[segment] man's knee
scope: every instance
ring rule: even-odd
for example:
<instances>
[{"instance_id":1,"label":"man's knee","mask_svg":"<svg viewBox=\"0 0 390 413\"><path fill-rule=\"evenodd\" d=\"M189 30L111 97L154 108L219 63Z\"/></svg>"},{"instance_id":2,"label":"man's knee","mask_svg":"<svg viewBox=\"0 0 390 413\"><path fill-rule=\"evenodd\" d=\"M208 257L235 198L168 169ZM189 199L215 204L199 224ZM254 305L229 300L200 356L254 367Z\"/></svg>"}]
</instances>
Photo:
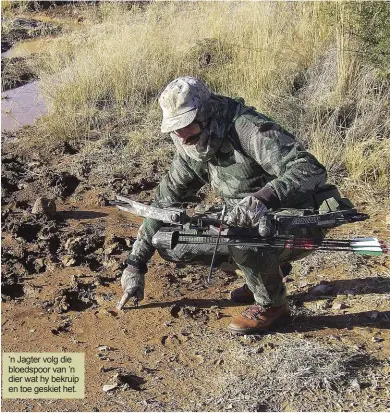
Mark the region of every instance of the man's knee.
<instances>
[{"instance_id":1,"label":"man's knee","mask_svg":"<svg viewBox=\"0 0 390 413\"><path fill-rule=\"evenodd\" d=\"M230 249L230 253L232 257L236 264L249 268L252 268L254 272L266 273L271 272L277 272L280 264L284 261L279 259L276 251L270 251L262 249L250 247L242 248L235 247Z\"/></svg>"}]
</instances>

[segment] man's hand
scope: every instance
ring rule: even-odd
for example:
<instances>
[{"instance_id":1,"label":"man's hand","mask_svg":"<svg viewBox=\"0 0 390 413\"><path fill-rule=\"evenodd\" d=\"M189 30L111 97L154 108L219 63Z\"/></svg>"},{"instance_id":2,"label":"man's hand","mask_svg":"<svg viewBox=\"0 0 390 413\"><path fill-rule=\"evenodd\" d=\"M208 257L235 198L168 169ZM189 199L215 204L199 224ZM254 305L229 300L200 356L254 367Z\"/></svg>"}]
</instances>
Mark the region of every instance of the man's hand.
<instances>
[{"instance_id":1,"label":"man's hand","mask_svg":"<svg viewBox=\"0 0 390 413\"><path fill-rule=\"evenodd\" d=\"M259 224L260 218L267 214L268 209L260 200L253 196L247 196L238 203L229 214L227 218L227 224L232 226L241 227L255 227Z\"/></svg>"},{"instance_id":2,"label":"man's hand","mask_svg":"<svg viewBox=\"0 0 390 413\"><path fill-rule=\"evenodd\" d=\"M127 293L129 298L133 297L137 301L141 301L144 297L145 278L145 274L135 267L129 264L126 269L123 271L121 279L121 285L124 293Z\"/></svg>"}]
</instances>

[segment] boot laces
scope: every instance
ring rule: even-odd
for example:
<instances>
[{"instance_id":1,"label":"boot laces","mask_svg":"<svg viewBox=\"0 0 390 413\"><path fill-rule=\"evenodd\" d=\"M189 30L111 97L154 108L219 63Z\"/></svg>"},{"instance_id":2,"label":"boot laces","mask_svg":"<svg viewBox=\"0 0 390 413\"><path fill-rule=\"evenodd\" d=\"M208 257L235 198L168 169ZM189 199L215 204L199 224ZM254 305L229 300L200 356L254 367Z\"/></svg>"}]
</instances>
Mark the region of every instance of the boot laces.
<instances>
[{"instance_id":1,"label":"boot laces","mask_svg":"<svg viewBox=\"0 0 390 413\"><path fill-rule=\"evenodd\" d=\"M265 308L258 304L254 304L243 311L242 315L247 318L250 319L258 320L264 313L266 310Z\"/></svg>"}]
</instances>

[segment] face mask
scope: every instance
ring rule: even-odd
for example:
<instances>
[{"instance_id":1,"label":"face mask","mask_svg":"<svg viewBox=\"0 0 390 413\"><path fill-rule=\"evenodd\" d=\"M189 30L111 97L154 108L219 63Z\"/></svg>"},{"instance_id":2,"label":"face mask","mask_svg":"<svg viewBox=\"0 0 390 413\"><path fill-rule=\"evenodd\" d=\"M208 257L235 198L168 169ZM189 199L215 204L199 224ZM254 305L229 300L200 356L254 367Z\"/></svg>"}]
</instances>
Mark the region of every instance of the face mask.
<instances>
[{"instance_id":1,"label":"face mask","mask_svg":"<svg viewBox=\"0 0 390 413\"><path fill-rule=\"evenodd\" d=\"M188 156L193 159L204 162L209 161L215 154L218 150L222 143L224 136L220 123L215 119L211 119L208 124L201 132L191 138L192 139L198 138L198 142L193 145L185 145L180 140L180 145Z\"/></svg>"},{"instance_id":2,"label":"face mask","mask_svg":"<svg viewBox=\"0 0 390 413\"><path fill-rule=\"evenodd\" d=\"M186 142L186 146L188 145L197 144L204 130L207 126L207 125L204 126L201 122L197 122L195 121L199 126L200 130L201 131L196 134L195 134L189 138L188 138Z\"/></svg>"}]
</instances>

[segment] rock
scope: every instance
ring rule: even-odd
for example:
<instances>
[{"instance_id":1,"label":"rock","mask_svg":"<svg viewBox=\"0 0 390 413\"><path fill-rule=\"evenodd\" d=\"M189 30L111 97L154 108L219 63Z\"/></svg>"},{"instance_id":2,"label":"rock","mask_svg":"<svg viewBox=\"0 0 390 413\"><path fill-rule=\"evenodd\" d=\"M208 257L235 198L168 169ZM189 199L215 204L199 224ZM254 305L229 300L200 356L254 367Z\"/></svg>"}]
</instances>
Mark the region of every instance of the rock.
<instances>
[{"instance_id":1,"label":"rock","mask_svg":"<svg viewBox=\"0 0 390 413\"><path fill-rule=\"evenodd\" d=\"M41 258L37 258L35 261L35 266L36 272L40 273L45 271L46 267L46 265L43 259Z\"/></svg>"},{"instance_id":2,"label":"rock","mask_svg":"<svg viewBox=\"0 0 390 413\"><path fill-rule=\"evenodd\" d=\"M314 287L310 290L310 294L317 295L325 295L329 293L333 290L333 287L329 285L325 284L320 284Z\"/></svg>"},{"instance_id":3,"label":"rock","mask_svg":"<svg viewBox=\"0 0 390 413\"><path fill-rule=\"evenodd\" d=\"M74 238L69 238L65 243L65 249L70 252L81 253L83 253L82 237L78 237Z\"/></svg>"},{"instance_id":4,"label":"rock","mask_svg":"<svg viewBox=\"0 0 390 413\"><path fill-rule=\"evenodd\" d=\"M129 239L127 239L123 237L114 236L110 236L105 239L104 248L104 253L107 255L112 255L119 254L124 250L125 250L129 249L130 245L129 244Z\"/></svg>"},{"instance_id":5,"label":"rock","mask_svg":"<svg viewBox=\"0 0 390 413\"><path fill-rule=\"evenodd\" d=\"M124 238L125 242L127 248L131 248L134 243L135 239L134 237L128 238L126 237Z\"/></svg>"},{"instance_id":6,"label":"rock","mask_svg":"<svg viewBox=\"0 0 390 413\"><path fill-rule=\"evenodd\" d=\"M105 206L109 205L109 201L106 196L105 194L98 194L97 198L96 205L101 206Z\"/></svg>"},{"instance_id":7,"label":"rock","mask_svg":"<svg viewBox=\"0 0 390 413\"><path fill-rule=\"evenodd\" d=\"M153 346L146 345L144 348L144 353L147 354L148 354L154 351L155 350Z\"/></svg>"},{"instance_id":8,"label":"rock","mask_svg":"<svg viewBox=\"0 0 390 413\"><path fill-rule=\"evenodd\" d=\"M98 350L101 351L109 351L113 349L109 346L105 345L100 345L102 346L98 346Z\"/></svg>"},{"instance_id":9,"label":"rock","mask_svg":"<svg viewBox=\"0 0 390 413\"><path fill-rule=\"evenodd\" d=\"M107 255L112 255L120 252L120 248L119 243L115 242L113 242L113 243L109 245L105 248L104 253Z\"/></svg>"},{"instance_id":10,"label":"rock","mask_svg":"<svg viewBox=\"0 0 390 413\"><path fill-rule=\"evenodd\" d=\"M54 217L56 213L56 205L54 200L42 197L39 197L35 202L31 212L34 214L42 214L50 218Z\"/></svg>"},{"instance_id":11,"label":"rock","mask_svg":"<svg viewBox=\"0 0 390 413\"><path fill-rule=\"evenodd\" d=\"M74 257L68 256L64 256L62 260L62 264L66 267L72 266L76 265L76 261Z\"/></svg>"},{"instance_id":12,"label":"rock","mask_svg":"<svg viewBox=\"0 0 390 413\"><path fill-rule=\"evenodd\" d=\"M54 174L49 185L55 188L57 195L63 198L66 198L72 195L75 191L80 182L80 181L77 177L66 172L62 172Z\"/></svg>"},{"instance_id":13,"label":"rock","mask_svg":"<svg viewBox=\"0 0 390 413\"><path fill-rule=\"evenodd\" d=\"M23 292L26 297L38 298L39 297L42 290L43 289L32 284L27 282L23 287Z\"/></svg>"},{"instance_id":14,"label":"rock","mask_svg":"<svg viewBox=\"0 0 390 413\"><path fill-rule=\"evenodd\" d=\"M118 316L118 312L113 310L107 310L107 314L112 317L114 317Z\"/></svg>"},{"instance_id":15,"label":"rock","mask_svg":"<svg viewBox=\"0 0 390 413\"><path fill-rule=\"evenodd\" d=\"M68 311L70 307L70 305L67 301L67 300L66 296L58 296L60 297L56 297L54 301L54 305L56 310L56 312L61 313Z\"/></svg>"},{"instance_id":16,"label":"rock","mask_svg":"<svg viewBox=\"0 0 390 413\"><path fill-rule=\"evenodd\" d=\"M99 370L101 372L109 372L117 369L117 367L109 367L101 366Z\"/></svg>"},{"instance_id":17,"label":"rock","mask_svg":"<svg viewBox=\"0 0 390 413\"><path fill-rule=\"evenodd\" d=\"M333 310L339 310L347 308L347 305L343 302L337 302L333 304L332 307Z\"/></svg>"},{"instance_id":18,"label":"rock","mask_svg":"<svg viewBox=\"0 0 390 413\"><path fill-rule=\"evenodd\" d=\"M112 384L110 385L105 385L103 386L103 390L104 392L108 392L114 390L119 387L118 384Z\"/></svg>"},{"instance_id":19,"label":"rock","mask_svg":"<svg viewBox=\"0 0 390 413\"><path fill-rule=\"evenodd\" d=\"M104 267L113 271L115 271L119 270L121 266L121 262L113 258L106 260L102 263Z\"/></svg>"},{"instance_id":20,"label":"rock","mask_svg":"<svg viewBox=\"0 0 390 413\"><path fill-rule=\"evenodd\" d=\"M141 377L136 376L136 375L125 372L119 372L114 375L113 379L116 381L117 385L122 386L122 390L126 390L130 389L137 390L141 390L140 386L145 383L145 380Z\"/></svg>"},{"instance_id":21,"label":"rock","mask_svg":"<svg viewBox=\"0 0 390 413\"><path fill-rule=\"evenodd\" d=\"M384 339L380 337L374 337L376 336L372 337L372 341L376 343L381 342L385 341L384 340Z\"/></svg>"},{"instance_id":22,"label":"rock","mask_svg":"<svg viewBox=\"0 0 390 413\"><path fill-rule=\"evenodd\" d=\"M197 363L200 364L204 364L205 360L204 356L198 353L195 353L195 358Z\"/></svg>"},{"instance_id":23,"label":"rock","mask_svg":"<svg viewBox=\"0 0 390 413\"><path fill-rule=\"evenodd\" d=\"M357 378L353 379L350 383L350 387L355 390L359 390L360 392L361 388L361 385Z\"/></svg>"}]
</instances>

